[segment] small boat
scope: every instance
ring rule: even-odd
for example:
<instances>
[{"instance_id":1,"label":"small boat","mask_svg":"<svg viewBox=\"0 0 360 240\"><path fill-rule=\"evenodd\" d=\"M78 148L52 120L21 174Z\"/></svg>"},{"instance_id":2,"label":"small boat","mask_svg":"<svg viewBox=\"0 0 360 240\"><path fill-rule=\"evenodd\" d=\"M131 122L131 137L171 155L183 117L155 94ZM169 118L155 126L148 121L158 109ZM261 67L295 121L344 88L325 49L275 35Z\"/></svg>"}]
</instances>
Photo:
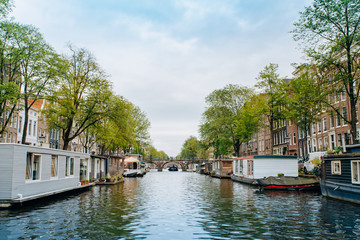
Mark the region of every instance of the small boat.
<instances>
[{"instance_id":1,"label":"small boat","mask_svg":"<svg viewBox=\"0 0 360 240\"><path fill-rule=\"evenodd\" d=\"M168 170L171 171L178 171L178 169L177 165L173 165L169 167Z\"/></svg>"},{"instance_id":2,"label":"small boat","mask_svg":"<svg viewBox=\"0 0 360 240\"><path fill-rule=\"evenodd\" d=\"M123 175L125 177L138 177L138 172L134 171L132 172L124 172Z\"/></svg>"},{"instance_id":3,"label":"small boat","mask_svg":"<svg viewBox=\"0 0 360 240\"><path fill-rule=\"evenodd\" d=\"M124 163L125 163L123 176L126 177L142 177L146 173L144 168L145 164L143 164L136 158L131 156L125 158Z\"/></svg>"},{"instance_id":4,"label":"small boat","mask_svg":"<svg viewBox=\"0 0 360 240\"><path fill-rule=\"evenodd\" d=\"M295 177L285 176L275 177L271 176L266 178L261 179L257 179L258 185L259 183L260 190L266 189L277 190L316 190L320 188L319 182L319 178L307 177Z\"/></svg>"}]
</instances>

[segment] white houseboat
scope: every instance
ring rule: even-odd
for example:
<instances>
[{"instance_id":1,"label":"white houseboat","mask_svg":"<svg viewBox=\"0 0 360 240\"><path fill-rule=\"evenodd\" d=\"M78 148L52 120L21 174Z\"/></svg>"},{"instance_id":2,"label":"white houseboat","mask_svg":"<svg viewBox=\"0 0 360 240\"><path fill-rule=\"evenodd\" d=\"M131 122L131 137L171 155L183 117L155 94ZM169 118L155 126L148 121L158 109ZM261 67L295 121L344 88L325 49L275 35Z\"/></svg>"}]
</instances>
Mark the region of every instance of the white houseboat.
<instances>
[{"instance_id":1,"label":"white houseboat","mask_svg":"<svg viewBox=\"0 0 360 240\"><path fill-rule=\"evenodd\" d=\"M85 188L93 185L93 183L88 183L91 169L90 158L89 154L53 149L37 147L27 145L0 143L0 207L8 207L14 204L49 196L69 191Z\"/></svg>"},{"instance_id":2,"label":"white houseboat","mask_svg":"<svg viewBox=\"0 0 360 240\"><path fill-rule=\"evenodd\" d=\"M237 158L233 158L233 175L231 176L232 180L236 181L250 184L257 185L257 179L260 179L272 176L278 176L278 174L282 174L286 176L298 177L298 160L296 156L270 155L260 155L258 156L249 156Z\"/></svg>"},{"instance_id":3,"label":"white houseboat","mask_svg":"<svg viewBox=\"0 0 360 240\"><path fill-rule=\"evenodd\" d=\"M142 156L138 154L128 154L125 156L124 163L124 171L123 176L126 177L141 177L146 174L145 168L145 164L141 164Z\"/></svg>"}]
</instances>

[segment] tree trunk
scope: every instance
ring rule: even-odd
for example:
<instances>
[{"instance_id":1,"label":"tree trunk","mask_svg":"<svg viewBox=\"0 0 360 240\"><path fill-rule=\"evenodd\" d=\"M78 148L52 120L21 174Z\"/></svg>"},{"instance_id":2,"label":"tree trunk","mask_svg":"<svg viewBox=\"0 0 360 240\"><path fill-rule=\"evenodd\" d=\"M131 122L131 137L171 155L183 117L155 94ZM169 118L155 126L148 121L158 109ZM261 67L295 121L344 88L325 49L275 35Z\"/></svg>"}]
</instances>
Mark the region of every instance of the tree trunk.
<instances>
[{"instance_id":1,"label":"tree trunk","mask_svg":"<svg viewBox=\"0 0 360 240\"><path fill-rule=\"evenodd\" d=\"M353 91L349 93L350 103L350 113L351 121L350 119L351 131L350 130L353 141L353 144L357 144L358 143L357 134L357 129L356 122L357 124L356 106L356 100L354 96L353 90L354 89L350 87L350 91ZM346 117L348 116L343 116Z\"/></svg>"},{"instance_id":2,"label":"tree trunk","mask_svg":"<svg viewBox=\"0 0 360 240\"><path fill-rule=\"evenodd\" d=\"M69 143L71 142L70 135L72 128L73 121L74 120L70 119L68 121L67 127L63 135L63 139L64 143L63 150L68 150Z\"/></svg>"},{"instance_id":3,"label":"tree trunk","mask_svg":"<svg viewBox=\"0 0 360 240\"><path fill-rule=\"evenodd\" d=\"M24 124L22 138L21 142L22 144L26 144L26 141L28 129L28 124L29 118L28 120L29 111L27 99L25 97L25 105L24 112L25 110L24 119Z\"/></svg>"}]
</instances>

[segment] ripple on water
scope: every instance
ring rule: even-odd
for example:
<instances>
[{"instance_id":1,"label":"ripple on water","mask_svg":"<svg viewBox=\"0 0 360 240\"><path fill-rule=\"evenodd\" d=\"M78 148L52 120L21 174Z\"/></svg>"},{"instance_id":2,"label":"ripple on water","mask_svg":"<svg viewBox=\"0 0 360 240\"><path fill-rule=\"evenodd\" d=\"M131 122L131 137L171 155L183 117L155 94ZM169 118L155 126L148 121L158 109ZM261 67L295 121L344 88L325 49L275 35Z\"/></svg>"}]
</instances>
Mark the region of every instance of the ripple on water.
<instances>
[{"instance_id":1,"label":"ripple on water","mask_svg":"<svg viewBox=\"0 0 360 240\"><path fill-rule=\"evenodd\" d=\"M111 239L294 239L353 239L360 238L360 209L358 205L322 198L319 193L266 191L260 194L256 188L224 179L217 179L194 173L170 172L151 172L142 178L128 179L123 184L111 186L96 186L87 192L67 197L62 197L16 210L0 211L0 239Z\"/></svg>"}]
</instances>

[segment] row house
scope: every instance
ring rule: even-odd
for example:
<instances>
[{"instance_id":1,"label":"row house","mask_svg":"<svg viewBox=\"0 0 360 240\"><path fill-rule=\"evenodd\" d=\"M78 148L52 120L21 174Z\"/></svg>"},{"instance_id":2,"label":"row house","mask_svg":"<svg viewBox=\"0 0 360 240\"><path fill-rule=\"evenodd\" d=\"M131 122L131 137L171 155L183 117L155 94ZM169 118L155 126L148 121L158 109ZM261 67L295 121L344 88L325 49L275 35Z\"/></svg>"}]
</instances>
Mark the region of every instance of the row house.
<instances>
[{"instance_id":1,"label":"row house","mask_svg":"<svg viewBox=\"0 0 360 240\"><path fill-rule=\"evenodd\" d=\"M311 152L324 151L346 145L353 144L354 142L350 133L351 127L344 119L350 119L350 102L344 90L328 95L328 99L342 116L339 116L332 108L324 109L317 117L317 121L312 124L308 132L301 131L295 122L289 121L281 120L274 123L272 140L268 120L264 117L263 122L265 127L260 127L255 135L254 133L252 140L247 143L242 144L241 149L240 156L259 155L290 155L305 158L307 154ZM358 121L357 126L357 136L360 140L360 125ZM360 107L358 102L356 109L357 117L359 120L359 114L357 110Z\"/></svg>"},{"instance_id":2,"label":"row house","mask_svg":"<svg viewBox=\"0 0 360 240\"><path fill-rule=\"evenodd\" d=\"M354 143L351 134L350 135L351 126L342 118L349 119L350 115L350 104L344 92L342 92L335 96L329 95L329 98L333 99L334 106L339 112L343 117L339 116L334 110L323 111L319 116L319 120L315 123L312 124L310 132L308 136L307 148L308 152L325 151L328 149L333 149L340 146L348 145ZM359 122L357 125L357 136L360 136ZM357 110L357 118L359 118Z\"/></svg>"}]
</instances>

